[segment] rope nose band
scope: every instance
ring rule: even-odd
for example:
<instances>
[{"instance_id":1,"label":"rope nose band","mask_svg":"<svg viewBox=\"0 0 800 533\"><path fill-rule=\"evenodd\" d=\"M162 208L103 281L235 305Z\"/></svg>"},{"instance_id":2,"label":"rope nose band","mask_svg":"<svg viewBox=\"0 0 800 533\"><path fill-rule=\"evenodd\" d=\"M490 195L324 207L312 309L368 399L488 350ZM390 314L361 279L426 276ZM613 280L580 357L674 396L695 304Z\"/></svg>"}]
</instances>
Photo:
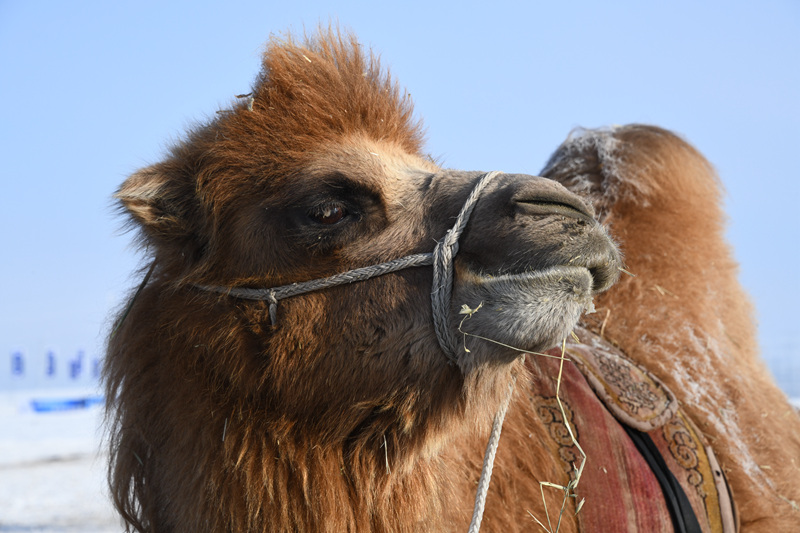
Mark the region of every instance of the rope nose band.
<instances>
[{"instance_id":1,"label":"rope nose band","mask_svg":"<svg viewBox=\"0 0 800 533\"><path fill-rule=\"evenodd\" d=\"M431 297L434 327L439 345L446 355L454 364L457 360L458 348L458 338L448 326L449 310L453 284L453 261L459 247L458 240L464 229L485 186L502 172L496 171L485 173L476 183L458 215L453 226L437 244L432 253L423 253L406 256L384 263L355 269L328 277L265 289L235 288L200 285L195 286L200 289L223 294L238 298L265 301L269 302L269 313L272 324L276 324L278 300L322 289L368 279L388 273L412 267L433 265L433 286Z\"/></svg>"}]
</instances>

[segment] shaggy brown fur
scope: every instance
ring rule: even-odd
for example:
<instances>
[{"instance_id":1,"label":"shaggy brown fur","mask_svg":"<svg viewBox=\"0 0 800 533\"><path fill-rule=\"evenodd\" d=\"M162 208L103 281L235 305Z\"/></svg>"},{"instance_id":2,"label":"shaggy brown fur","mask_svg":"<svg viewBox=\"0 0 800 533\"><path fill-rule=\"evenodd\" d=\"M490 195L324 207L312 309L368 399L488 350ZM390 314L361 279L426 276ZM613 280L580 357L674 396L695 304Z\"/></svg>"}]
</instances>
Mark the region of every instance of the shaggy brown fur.
<instances>
[{"instance_id":1,"label":"shaggy brown fur","mask_svg":"<svg viewBox=\"0 0 800 533\"><path fill-rule=\"evenodd\" d=\"M424 156L410 101L353 40L325 31L321 37L304 43L272 41L252 95L174 147L166 160L132 175L117 193L155 263L154 277L135 299L109 342L105 377L112 413L110 484L115 503L131 529L146 531L466 531L488 430L511 374L517 375L517 391L507 416L484 521L484 531L534 530L533 519L545 515L538 482L567 483L567 474L527 391L537 385L515 351L471 338L457 365L450 365L435 340L430 309L431 269L418 268L280 301L277 324L271 325L266 303L241 300L200 290L197 285L268 287L308 280L432 249L448 229L479 174L441 170ZM708 164L684 142L663 130L636 126L574 137L555 154L545 173L589 199L624 247L628 266L639 277L625 280L603 295L592 325L670 385L711 440L729 476L746 531L789 531L800 519L790 500L800 500L797 478L800 422L756 359L749 308L735 280L735 268L722 238L717 185ZM614 282L620 256L584 201L552 180L504 174L485 191L462 238L457 261L451 327L458 328L457 308L485 304L469 323L470 331L530 350L548 349L568 333L591 298ZM573 502L569 504L560 531L576 531ZM546 491L549 510L561 507L561 493Z\"/></svg>"}]
</instances>

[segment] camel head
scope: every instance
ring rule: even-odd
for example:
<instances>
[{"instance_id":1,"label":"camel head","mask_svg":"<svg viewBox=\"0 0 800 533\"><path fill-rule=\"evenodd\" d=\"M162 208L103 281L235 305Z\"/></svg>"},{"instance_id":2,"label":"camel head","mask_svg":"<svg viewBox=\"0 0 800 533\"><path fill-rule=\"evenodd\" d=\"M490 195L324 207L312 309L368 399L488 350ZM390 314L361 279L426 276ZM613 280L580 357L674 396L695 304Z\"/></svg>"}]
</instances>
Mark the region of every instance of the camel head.
<instances>
[{"instance_id":1,"label":"camel head","mask_svg":"<svg viewBox=\"0 0 800 533\"><path fill-rule=\"evenodd\" d=\"M243 299L203 288L269 288L313 280L415 254L428 253L445 237L483 173L442 169L421 152L420 126L412 120L411 102L356 44L338 36L314 42L272 44L252 93L174 147L166 159L131 176L116 194L154 258L157 273L148 288L155 308L123 325L121 336L134 335L134 321L153 321L170 346L181 352L178 367L196 377L199 389L222 395L218 402L244 398L269 421L269 429L324 443L349 442L363 434L423 435L438 425L422 422L464 419L451 416L477 406L489 413L496 407L497 383L514 367L519 350L542 351L561 343L591 303L593 295L608 288L617 278L621 255L588 204L552 179L512 173L498 174L481 192L461 236L453 264L453 291L444 320L459 349L453 358L444 353L434 331L431 293L435 290L432 266L417 266L362 281L305 293L279 301L274 324L266 302Z\"/></svg>"}]
</instances>

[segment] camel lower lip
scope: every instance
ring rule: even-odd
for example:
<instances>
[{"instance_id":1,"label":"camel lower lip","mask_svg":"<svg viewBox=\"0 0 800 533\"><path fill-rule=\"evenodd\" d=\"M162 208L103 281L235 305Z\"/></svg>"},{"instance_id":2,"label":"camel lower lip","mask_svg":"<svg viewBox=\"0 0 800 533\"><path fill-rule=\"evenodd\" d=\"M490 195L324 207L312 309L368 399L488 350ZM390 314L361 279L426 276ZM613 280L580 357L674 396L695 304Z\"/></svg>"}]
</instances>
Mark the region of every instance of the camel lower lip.
<instances>
[{"instance_id":1,"label":"camel lower lip","mask_svg":"<svg viewBox=\"0 0 800 533\"><path fill-rule=\"evenodd\" d=\"M468 322L463 323L464 331L523 350L540 351L551 347L567 336L584 312L593 310L592 297L593 278L588 268L569 265L513 274L489 275L462 271L454 298L456 304L481 311L470 314ZM479 362L474 353L469 357L463 357L462 368L467 370ZM494 356L484 355L485 358L495 360Z\"/></svg>"}]
</instances>

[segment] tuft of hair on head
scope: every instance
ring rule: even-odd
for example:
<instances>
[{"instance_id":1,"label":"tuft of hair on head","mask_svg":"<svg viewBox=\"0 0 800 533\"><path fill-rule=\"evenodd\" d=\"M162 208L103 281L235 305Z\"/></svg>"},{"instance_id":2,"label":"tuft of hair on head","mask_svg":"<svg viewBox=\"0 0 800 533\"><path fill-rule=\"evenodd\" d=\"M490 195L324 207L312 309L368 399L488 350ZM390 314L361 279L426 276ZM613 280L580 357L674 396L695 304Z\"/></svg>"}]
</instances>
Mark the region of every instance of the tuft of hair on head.
<instances>
[{"instance_id":1,"label":"tuft of hair on head","mask_svg":"<svg viewBox=\"0 0 800 533\"><path fill-rule=\"evenodd\" d=\"M275 145L294 153L325 142L335 142L350 135L362 135L372 139L393 142L409 153L421 155L423 140L421 122L414 118L413 104L407 92L403 91L386 70L382 69L378 57L363 48L352 34L330 27L319 29L316 34L297 40L290 35L270 38L263 56L262 69L253 87L250 117L242 116L255 121L262 132L267 132Z\"/></svg>"}]
</instances>

